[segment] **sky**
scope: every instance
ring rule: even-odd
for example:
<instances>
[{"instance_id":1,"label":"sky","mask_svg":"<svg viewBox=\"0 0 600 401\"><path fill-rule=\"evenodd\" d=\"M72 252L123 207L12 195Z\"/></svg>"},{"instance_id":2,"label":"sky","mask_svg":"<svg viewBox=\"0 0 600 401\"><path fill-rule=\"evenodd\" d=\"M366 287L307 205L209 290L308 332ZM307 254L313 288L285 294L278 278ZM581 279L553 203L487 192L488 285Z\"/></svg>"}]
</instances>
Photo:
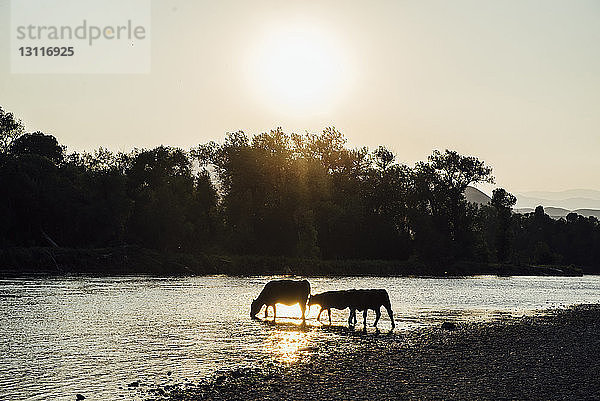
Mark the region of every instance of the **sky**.
<instances>
[{"instance_id":1,"label":"sky","mask_svg":"<svg viewBox=\"0 0 600 401\"><path fill-rule=\"evenodd\" d=\"M8 0L0 0L0 105L24 121L27 131L42 131L55 136L72 151L91 150L100 146L121 150L162 144L187 148L212 140L221 140L227 132L242 130L251 135L279 127L291 133L318 132L331 125L344 132L351 146L386 146L395 152L398 161L411 165L428 157L434 149L451 149L477 157L493 167L497 186L516 192L539 190L558 191L579 188L600 189L600 2L596 1L328 1L234 1L163 0L151 2L151 66L149 74L11 74L9 47L10 6Z\"/></svg>"}]
</instances>

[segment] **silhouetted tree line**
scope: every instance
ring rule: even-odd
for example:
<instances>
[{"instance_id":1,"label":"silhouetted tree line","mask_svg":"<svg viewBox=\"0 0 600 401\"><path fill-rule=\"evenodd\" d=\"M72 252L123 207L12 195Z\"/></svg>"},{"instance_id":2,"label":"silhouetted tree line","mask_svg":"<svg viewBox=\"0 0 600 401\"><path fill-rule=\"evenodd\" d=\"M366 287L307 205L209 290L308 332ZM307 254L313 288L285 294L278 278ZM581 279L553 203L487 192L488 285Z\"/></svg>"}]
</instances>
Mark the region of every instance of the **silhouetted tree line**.
<instances>
[{"instance_id":1,"label":"silhouetted tree line","mask_svg":"<svg viewBox=\"0 0 600 401\"><path fill-rule=\"evenodd\" d=\"M250 137L243 132L229 133L222 143L209 142L188 150L162 146L152 149L135 149L128 153L114 153L102 147L90 153L69 152L52 136L39 132L25 133L22 123L0 108L0 243L1 247L57 244L62 247L106 247L132 244L167 252L262 255L331 259L377 259L402 260L413 258L432 264L440 264L462 260L519 264L572 264L600 272L600 226L598 220L572 214L561 220L552 220L539 208L529 215L513 214L516 198L502 189L495 189L490 205L478 206L467 202L463 193L468 185L493 181L492 169L476 158L461 155L454 151L436 152L411 168L397 161L394 154L383 146L371 152L366 148L349 149L343 134L330 127L319 134L286 134L280 129Z\"/></svg>"}]
</instances>

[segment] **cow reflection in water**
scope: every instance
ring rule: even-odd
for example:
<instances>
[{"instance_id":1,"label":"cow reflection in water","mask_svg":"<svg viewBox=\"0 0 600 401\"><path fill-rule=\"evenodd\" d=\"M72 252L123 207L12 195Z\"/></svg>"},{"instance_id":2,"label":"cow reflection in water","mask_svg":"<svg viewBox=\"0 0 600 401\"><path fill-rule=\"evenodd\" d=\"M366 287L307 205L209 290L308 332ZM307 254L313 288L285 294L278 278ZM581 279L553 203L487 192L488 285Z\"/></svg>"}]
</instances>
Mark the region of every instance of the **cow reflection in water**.
<instances>
[{"instance_id":1,"label":"cow reflection in water","mask_svg":"<svg viewBox=\"0 0 600 401\"><path fill-rule=\"evenodd\" d=\"M305 324L305 312L308 298L310 294L310 283L306 280L275 280L267 283L257 298L252 301L250 316L254 319L264 304L266 305L265 314L265 319L268 315L269 306L273 307L274 321L276 318L276 303L292 306L297 303L300 305L303 324Z\"/></svg>"},{"instance_id":2,"label":"cow reflection in water","mask_svg":"<svg viewBox=\"0 0 600 401\"><path fill-rule=\"evenodd\" d=\"M387 291L383 289L362 289L360 290L328 291L323 293L312 295L309 301L309 306L317 304L322 307L316 319L320 322L320 316L323 311L327 310L331 326L331 308L343 310L350 307L350 313L348 321L349 326L355 325L357 321L356 316L356 311L363 311L363 319L364 329L366 330L366 324L367 313L370 308L376 312L376 318L373 327L377 327L378 322L381 316L380 307L385 307L390 318L392 330L395 326L391 305Z\"/></svg>"}]
</instances>

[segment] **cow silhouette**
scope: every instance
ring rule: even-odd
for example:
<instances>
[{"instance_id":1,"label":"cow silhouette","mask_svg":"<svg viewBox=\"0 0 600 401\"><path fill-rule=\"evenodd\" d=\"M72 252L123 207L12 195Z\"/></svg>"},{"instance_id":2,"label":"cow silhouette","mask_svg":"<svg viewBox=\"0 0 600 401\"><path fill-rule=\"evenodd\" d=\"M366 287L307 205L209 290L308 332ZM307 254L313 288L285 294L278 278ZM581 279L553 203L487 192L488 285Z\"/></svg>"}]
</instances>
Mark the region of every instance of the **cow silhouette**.
<instances>
[{"instance_id":1,"label":"cow silhouette","mask_svg":"<svg viewBox=\"0 0 600 401\"><path fill-rule=\"evenodd\" d=\"M266 305L265 314L266 319L268 315L268 310L270 306L273 308L274 320L276 319L276 304L278 303L290 306L299 303L302 313L302 320L305 324L305 312L307 303L310 293L310 283L306 280L275 280L267 283L257 298L252 301L250 315L252 318L256 318L256 316L261 309L263 305Z\"/></svg>"},{"instance_id":2,"label":"cow silhouette","mask_svg":"<svg viewBox=\"0 0 600 401\"><path fill-rule=\"evenodd\" d=\"M363 311L363 322L365 330L366 324L367 313L369 309L374 310L376 314L376 318L373 327L377 327L378 322L381 316L380 306L385 307L390 318L391 324L391 329L395 328L395 324L388 293L385 289L353 289L351 290L329 291L311 296L309 302L309 306L317 304L322 307L316 320L320 321L320 316L323 311L327 310L330 324L331 324L331 308L344 310L349 307L350 311L348 322L349 326L355 325L357 321L356 315L356 311Z\"/></svg>"},{"instance_id":3,"label":"cow silhouette","mask_svg":"<svg viewBox=\"0 0 600 401\"><path fill-rule=\"evenodd\" d=\"M331 308L342 310L350 307L351 304L350 299L350 292L346 290L341 290L339 291L329 291L313 295L310 296L308 303L309 307L313 305L320 305L320 310L316 320L320 322L320 316L324 311L328 311L329 322L330 326L332 324L331 317Z\"/></svg>"}]
</instances>

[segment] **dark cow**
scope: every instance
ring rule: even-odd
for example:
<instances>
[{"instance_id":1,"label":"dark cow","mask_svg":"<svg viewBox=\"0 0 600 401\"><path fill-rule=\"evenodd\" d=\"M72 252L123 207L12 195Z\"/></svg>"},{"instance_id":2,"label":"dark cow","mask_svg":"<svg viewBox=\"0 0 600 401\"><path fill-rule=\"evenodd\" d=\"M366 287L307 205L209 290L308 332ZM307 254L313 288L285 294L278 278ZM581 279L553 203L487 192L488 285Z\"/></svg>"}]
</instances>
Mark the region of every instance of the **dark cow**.
<instances>
[{"instance_id":1,"label":"dark cow","mask_svg":"<svg viewBox=\"0 0 600 401\"><path fill-rule=\"evenodd\" d=\"M321 310L317 318L318 322L321 314L324 310L328 310L329 319L331 325L331 319L330 308L341 309L350 308L350 313L348 323L351 326L357 323L356 314L356 310L363 311L364 325L366 329L366 320L368 308L376 311L376 319L373 326L376 327L381 316L380 307L385 306L391 321L391 327L395 329L395 323L393 317L393 313L391 309L391 305L387 291L383 289L367 289L365 290L352 290L330 291L310 296L309 305L317 304L321 306Z\"/></svg>"},{"instance_id":2,"label":"dark cow","mask_svg":"<svg viewBox=\"0 0 600 401\"><path fill-rule=\"evenodd\" d=\"M395 324L389 296L385 289L363 289L359 290L349 290L351 302L350 309L351 309L349 321L357 322L356 315L356 310L363 311L363 323L366 330L366 325L367 311L370 309L375 311L376 317L373 327L377 327L377 324L381 316L380 306L385 307L390 318L391 324L391 328L395 329Z\"/></svg>"},{"instance_id":3,"label":"dark cow","mask_svg":"<svg viewBox=\"0 0 600 401\"><path fill-rule=\"evenodd\" d=\"M265 319L268 315L268 310L269 306L273 306L274 316L274 320L276 317L276 304L278 303L290 306L298 303L301 309L303 322L305 322L305 313L307 301L310 294L310 283L306 280L297 281L293 280L275 280L267 283L259 295L258 298L252 301L250 316L254 319L264 304L266 305L265 314Z\"/></svg>"},{"instance_id":4,"label":"dark cow","mask_svg":"<svg viewBox=\"0 0 600 401\"><path fill-rule=\"evenodd\" d=\"M329 291L318 294L312 295L311 296L308 303L309 307L313 305L320 305L321 308L316 320L320 322L320 316L323 311L327 310L329 318L329 324L331 325L331 308L343 310L350 306L350 295L349 291L341 291Z\"/></svg>"}]
</instances>

